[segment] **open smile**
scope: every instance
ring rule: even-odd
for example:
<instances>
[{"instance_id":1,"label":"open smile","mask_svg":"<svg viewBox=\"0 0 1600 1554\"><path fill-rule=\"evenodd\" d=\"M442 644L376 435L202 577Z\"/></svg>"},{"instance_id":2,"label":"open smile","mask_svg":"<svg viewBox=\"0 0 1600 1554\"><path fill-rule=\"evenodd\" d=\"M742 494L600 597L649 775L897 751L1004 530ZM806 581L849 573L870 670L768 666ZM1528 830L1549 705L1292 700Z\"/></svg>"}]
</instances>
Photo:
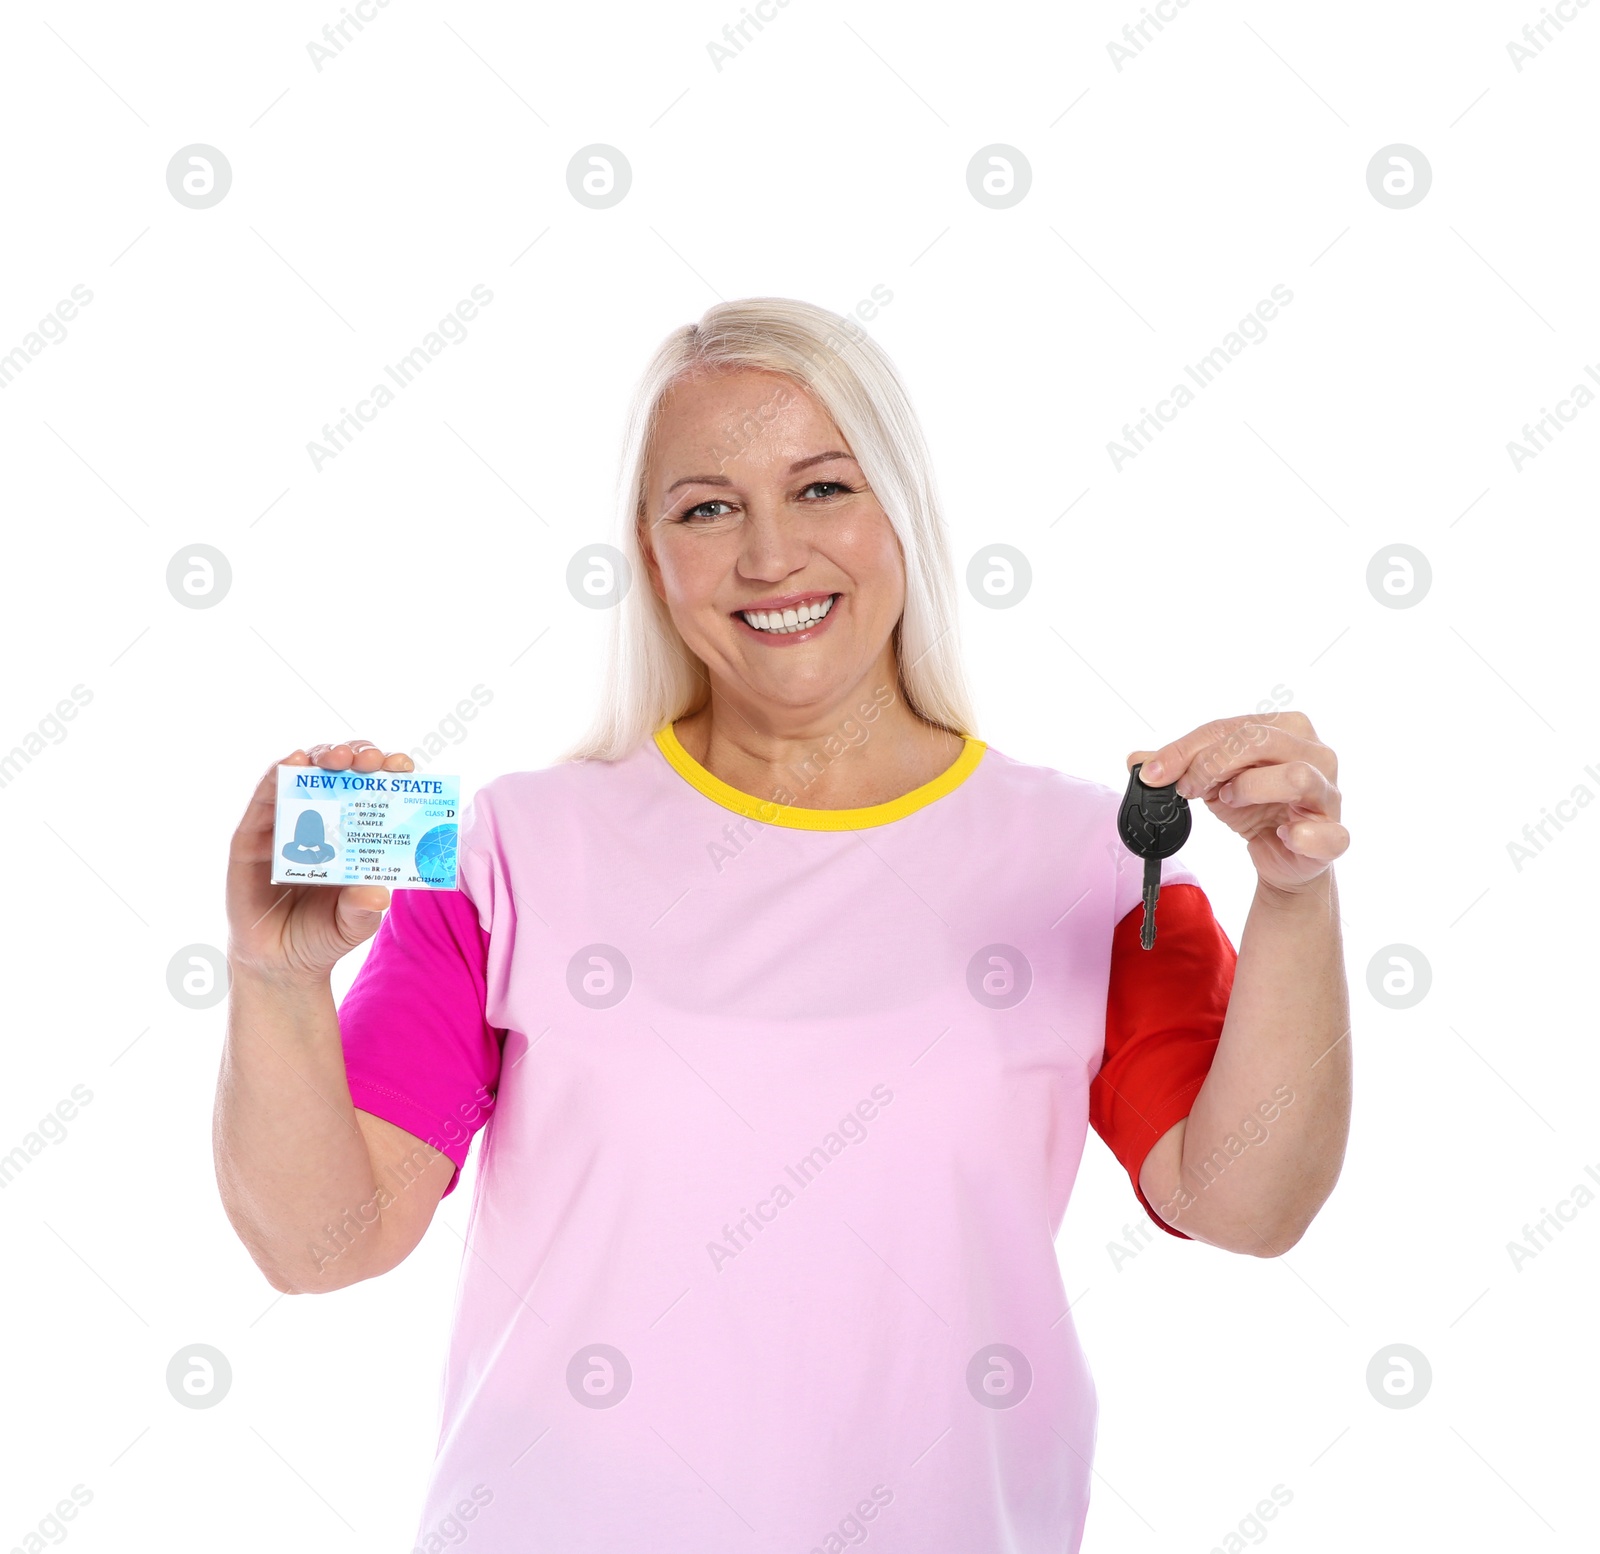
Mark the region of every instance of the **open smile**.
<instances>
[{"instance_id":1,"label":"open smile","mask_svg":"<svg viewBox=\"0 0 1600 1554\"><path fill-rule=\"evenodd\" d=\"M839 594L816 594L772 601L764 607L733 612L732 617L747 635L775 644L787 645L815 639L824 631L832 617Z\"/></svg>"}]
</instances>

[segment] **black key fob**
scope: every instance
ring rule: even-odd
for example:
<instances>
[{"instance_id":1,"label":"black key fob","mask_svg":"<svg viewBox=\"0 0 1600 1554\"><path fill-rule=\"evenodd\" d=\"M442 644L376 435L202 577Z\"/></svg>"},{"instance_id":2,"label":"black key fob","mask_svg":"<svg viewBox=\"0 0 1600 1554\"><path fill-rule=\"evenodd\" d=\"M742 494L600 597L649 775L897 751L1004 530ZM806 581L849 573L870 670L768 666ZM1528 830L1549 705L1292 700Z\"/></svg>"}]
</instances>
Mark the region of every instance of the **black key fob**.
<instances>
[{"instance_id":1,"label":"black key fob","mask_svg":"<svg viewBox=\"0 0 1600 1554\"><path fill-rule=\"evenodd\" d=\"M1118 831L1125 845L1136 855L1146 860L1166 858L1176 853L1189 838L1192 822L1189 801L1177 793L1176 782L1161 786L1148 786L1140 780L1142 761L1131 768L1127 789L1118 812Z\"/></svg>"}]
</instances>

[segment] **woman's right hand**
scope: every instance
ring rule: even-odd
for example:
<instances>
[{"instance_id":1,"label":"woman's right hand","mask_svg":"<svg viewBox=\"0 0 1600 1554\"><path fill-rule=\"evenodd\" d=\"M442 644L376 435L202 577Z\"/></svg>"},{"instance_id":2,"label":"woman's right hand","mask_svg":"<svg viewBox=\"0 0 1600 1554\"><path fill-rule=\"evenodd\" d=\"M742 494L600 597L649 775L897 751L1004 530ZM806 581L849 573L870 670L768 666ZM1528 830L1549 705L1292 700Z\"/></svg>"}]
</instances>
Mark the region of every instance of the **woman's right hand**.
<instances>
[{"instance_id":1,"label":"woman's right hand","mask_svg":"<svg viewBox=\"0 0 1600 1554\"><path fill-rule=\"evenodd\" d=\"M270 881L278 765L312 765L328 770L411 772L414 763L403 751L387 754L369 741L356 739L337 744L321 744L295 752L267 768L231 841L226 891L229 932L228 958L230 966L276 980L323 980L340 958L376 932L391 896L384 886L275 885Z\"/></svg>"}]
</instances>

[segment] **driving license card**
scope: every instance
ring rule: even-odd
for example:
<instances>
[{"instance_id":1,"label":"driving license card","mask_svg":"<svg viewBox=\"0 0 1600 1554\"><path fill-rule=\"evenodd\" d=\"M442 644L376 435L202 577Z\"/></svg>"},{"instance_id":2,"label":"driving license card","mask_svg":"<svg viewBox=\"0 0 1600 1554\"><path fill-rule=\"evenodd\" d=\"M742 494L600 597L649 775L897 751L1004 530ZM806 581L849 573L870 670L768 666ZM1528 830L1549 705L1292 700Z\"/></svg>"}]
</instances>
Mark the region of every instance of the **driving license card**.
<instances>
[{"instance_id":1,"label":"driving license card","mask_svg":"<svg viewBox=\"0 0 1600 1554\"><path fill-rule=\"evenodd\" d=\"M271 880L273 884L378 885L406 889L457 889L457 835L460 777L413 773L329 771L312 766L279 765L278 769Z\"/></svg>"}]
</instances>

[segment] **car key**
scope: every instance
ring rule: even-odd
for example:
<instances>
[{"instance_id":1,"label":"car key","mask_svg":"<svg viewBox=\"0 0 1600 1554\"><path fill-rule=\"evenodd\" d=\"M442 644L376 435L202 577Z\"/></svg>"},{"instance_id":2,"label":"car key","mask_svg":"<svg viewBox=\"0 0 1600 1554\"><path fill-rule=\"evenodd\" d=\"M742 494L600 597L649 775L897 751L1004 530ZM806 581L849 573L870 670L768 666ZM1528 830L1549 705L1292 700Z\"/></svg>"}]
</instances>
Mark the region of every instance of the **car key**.
<instances>
[{"instance_id":1,"label":"car key","mask_svg":"<svg viewBox=\"0 0 1600 1554\"><path fill-rule=\"evenodd\" d=\"M1161 860L1176 853L1188 838L1192 822L1188 800L1177 793L1176 782L1159 787L1144 784L1139 776L1144 762L1132 766L1127 789L1118 813L1118 831L1126 847L1144 860L1142 948L1149 950L1154 945L1156 905L1160 887Z\"/></svg>"}]
</instances>

